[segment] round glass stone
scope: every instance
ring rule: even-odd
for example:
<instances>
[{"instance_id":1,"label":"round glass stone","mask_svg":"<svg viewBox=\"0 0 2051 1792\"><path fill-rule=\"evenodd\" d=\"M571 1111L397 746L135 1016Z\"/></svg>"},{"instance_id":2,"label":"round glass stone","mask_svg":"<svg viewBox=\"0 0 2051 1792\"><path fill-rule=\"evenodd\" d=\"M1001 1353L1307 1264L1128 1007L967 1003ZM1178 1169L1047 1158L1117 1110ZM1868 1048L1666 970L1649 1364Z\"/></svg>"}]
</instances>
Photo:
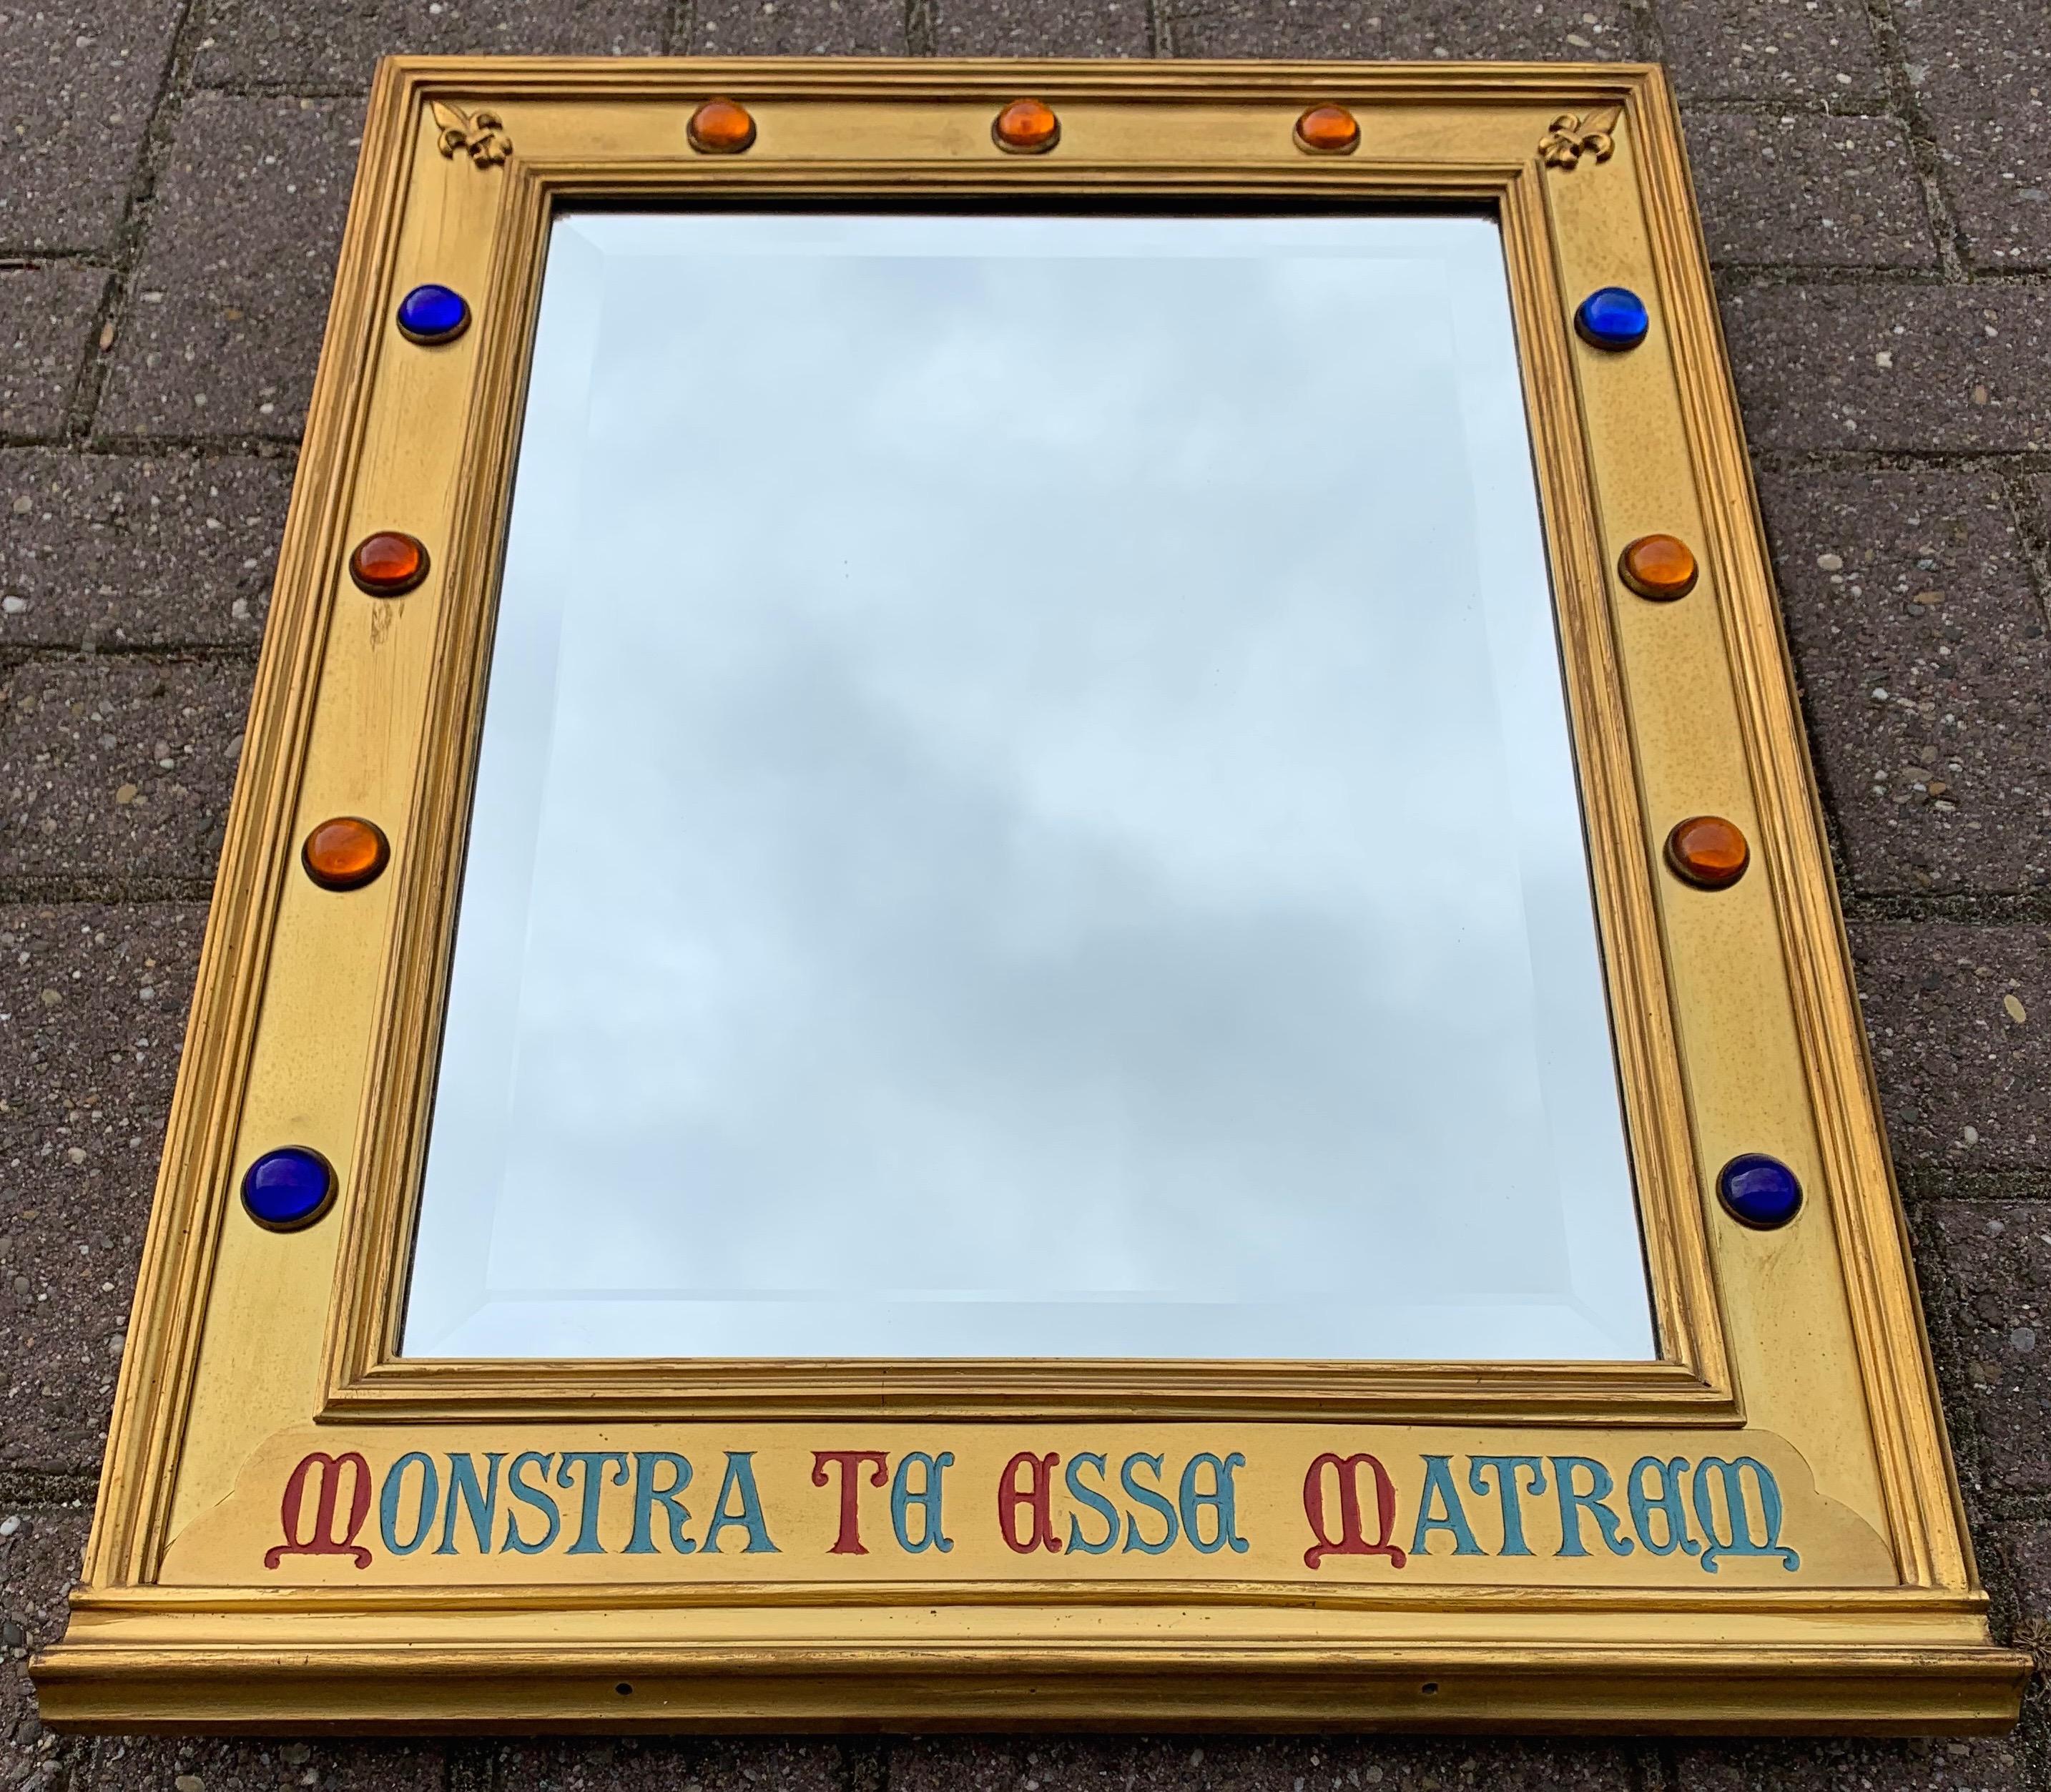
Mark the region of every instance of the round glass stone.
<instances>
[{"instance_id":1,"label":"round glass stone","mask_svg":"<svg viewBox=\"0 0 2051 1792\"><path fill-rule=\"evenodd\" d=\"M1704 815L1690 818L1677 824L1669 834L1666 853L1671 869L1686 881L1703 889L1720 890L1736 883L1744 874L1748 865L1748 845L1740 829L1725 818Z\"/></svg>"},{"instance_id":2,"label":"round glass stone","mask_svg":"<svg viewBox=\"0 0 2051 1792\"><path fill-rule=\"evenodd\" d=\"M359 817L337 817L322 822L308 834L303 848L303 863L311 879L324 888L341 892L359 888L374 880L389 864L389 848L386 837L375 824Z\"/></svg>"},{"instance_id":3,"label":"round glass stone","mask_svg":"<svg viewBox=\"0 0 2051 1792\"><path fill-rule=\"evenodd\" d=\"M1308 152L1326 154L1349 154L1358 147L1360 128L1354 115L1345 107L1330 103L1309 108L1299 116L1294 131L1299 146Z\"/></svg>"},{"instance_id":4,"label":"round glass stone","mask_svg":"<svg viewBox=\"0 0 2051 1792\"><path fill-rule=\"evenodd\" d=\"M1781 1227L1794 1218L1802 1202L1802 1187L1791 1169L1776 1158L1763 1154L1744 1154L1732 1158L1722 1169L1717 1180L1718 1194L1725 1207L1733 1216L1748 1226L1765 1229Z\"/></svg>"},{"instance_id":5,"label":"round glass stone","mask_svg":"<svg viewBox=\"0 0 2051 1792\"><path fill-rule=\"evenodd\" d=\"M694 111L687 125L687 137L693 147L704 154L739 154L748 149L755 141L757 129L751 114L738 103L716 98L702 103Z\"/></svg>"},{"instance_id":6,"label":"round glass stone","mask_svg":"<svg viewBox=\"0 0 2051 1792\"><path fill-rule=\"evenodd\" d=\"M294 1231L311 1224L324 1214L334 1198L337 1185L332 1168L321 1154L304 1146L287 1146L264 1154L248 1168L242 1183L242 1200L249 1216L260 1224L275 1231Z\"/></svg>"},{"instance_id":7,"label":"round glass stone","mask_svg":"<svg viewBox=\"0 0 2051 1792\"><path fill-rule=\"evenodd\" d=\"M360 588L370 595L387 597L401 595L417 587L426 578L429 564L426 547L416 538L397 531L381 531L364 538L352 552L349 564L351 576Z\"/></svg>"},{"instance_id":8,"label":"round glass stone","mask_svg":"<svg viewBox=\"0 0 2051 1792\"><path fill-rule=\"evenodd\" d=\"M452 342L463 334L471 322L470 309L462 295L447 287L430 283L416 286L404 295L397 309L396 320L401 334L415 343L431 346Z\"/></svg>"},{"instance_id":9,"label":"round glass stone","mask_svg":"<svg viewBox=\"0 0 2051 1792\"><path fill-rule=\"evenodd\" d=\"M1629 289L1612 287L1599 289L1584 299L1575 314L1576 331L1591 346L1609 351L1627 349L1642 343L1649 330L1649 315L1643 301Z\"/></svg>"},{"instance_id":10,"label":"round glass stone","mask_svg":"<svg viewBox=\"0 0 2051 1792\"><path fill-rule=\"evenodd\" d=\"M993 123L993 138L1000 148L1015 154L1038 154L1051 150L1059 140L1060 129L1057 115L1051 107L1037 99L1019 99L1002 107Z\"/></svg>"},{"instance_id":11,"label":"round glass stone","mask_svg":"<svg viewBox=\"0 0 2051 1792\"><path fill-rule=\"evenodd\" d=\"M1685 543L1671 535L1654 534L1636 539L1624 549L1619 561L1620 576L1627 587L1639 595L1655 601L1670 601L1688 595L1697 582L1698 569L1694 554Z\"/></svg>"}]
</instances>

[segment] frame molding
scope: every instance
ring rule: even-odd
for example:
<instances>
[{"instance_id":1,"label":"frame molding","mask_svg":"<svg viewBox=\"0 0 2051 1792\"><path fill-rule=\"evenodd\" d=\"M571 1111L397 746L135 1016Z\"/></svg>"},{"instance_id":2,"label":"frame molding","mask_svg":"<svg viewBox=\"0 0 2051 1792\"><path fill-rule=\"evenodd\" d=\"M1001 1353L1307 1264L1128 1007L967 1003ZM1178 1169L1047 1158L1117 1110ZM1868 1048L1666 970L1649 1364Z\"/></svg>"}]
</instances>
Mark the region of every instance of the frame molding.
<instances>
[{"instance_id":1,"label":"frame molding","mask_svg":"<svg viewBox=\"0 0 2051 1792\"><path fill-rule=\"evenodd\" d=\"M971 198L1015 205L1020 184L977 165L718 162L623 172L609 163L513 162L491 249L485 342L464 443L462 490L434 658L437 667L410 810L415 845L395 898L400 919L358 1152L360 1195L345 1236L341 1314L330 1334L326 1418L367 1413L425 1419L457 1408L507 1416L771 1410L815 1417L881 1410L873 1368L824 1363L407 1362L397 1353L405 1274L424 1154L511 479L549 220L564 205L639 199L834 194L856 202ZM1342 204L1429 194L1488 205L1504 218L1526 373L1576 733L1622 1071L1664 1360L1652 1364L1483 1365L920 1362L890 1366L890 1406L972 1418L998 1398L1020 1416L1307 1411L1412 1418L1452 1409L1613 1423L1623 1411L1648 1423L1685 1413L1740 1422L1721 1331L1652 904L1653 861L1645 851L1606 603L1604 559L1588 525L1590 480L1574 410L1566 311L1547 257L1543 171L1531 163L1385 174L1375 166L1315 165L1311 189ZM1306 182L1251 178L1232 162L1171 170L1074 168L1055 161L1035 165L1031 190L1059 203L1088 196L1112 174L1120 197L1303 198Z\"/></svg>"},{"instance_id":2,"label":"frame molding","mask_svg":"<svg viewBox=\"0 0 2051 1792\"><path fill-rule=\"evenodd\" d=\"M2027 1660L1990 1643L1947 1448L1678 124L1663 74L1651 66L393 59L379 70L174 1108L88 1556L64 1642L37 1665L45 1717L61 1726L763 1727L873 1722L1205 1722L1667 1728L1984 1728L2013 1720ZM1662 1360L1643 1364L514 1362L401 1361L397 1341L543 249L552 210L585 199L1263 200L1493 207L1503 227L1634 1171ZM1746 1562L1718 1584L1650 1544L1587 1568L1418 1556L1393 1583L1376 1563L1311 1578L1308 1486L1256 1480L1243 1496L1249 1527L1295 1525L1295 1544L1191 1579L1120 1563L1092 1579L994 1555L986 1537L951 1571L727 1578L430 1555L338 1580L332 1556L295 1544L287 1470L352 1451L395 1460L568 1437L587 1451L684 1436L747 1436L767 1465L803 1441L947 1440L966 1471L1016 1446L1057 1448L1071 1460L1094 1433L1299 1456L1745 1461L1780 1482L1807 1567L1787 1584ZM309 1234L255 1240L232 1197L242 1167L291 1137L334 1159L344 1187L334 1214ZM1767 1138L1799 1169L1811 1199L1784 1235L1732 1226L1715 1208L1709 1167ZM375 814L392 839L392 870L370 889L323 896L297 876L296 842L310 818ZM1678 815L1715 808L1755 844L1753 875L1718 896L1682 889L1660 870L1657 844ZM341 572L348 543L368 527L403 526L433 544L434 572L403 603L363 599ZM405 353L388 322L416 279L452 278L483 299L463 341L428 357ZM1653 527L1697 545L1703 576L1681 605L1645 605L1612 571L1616 550ZM1581 347L1570 296L1615 278L1646 294L1654 338L1626 358ZM714 95L742 99L761 139L745 155L696 154L683 133L689 109ZM1007 156L987 132L995 108L1033 92L1061 111L1056 153ZM1304 107L1341 102L1362 124L1357 153L1303 154L1290 128Z\"/></svg>"}]
</instances>

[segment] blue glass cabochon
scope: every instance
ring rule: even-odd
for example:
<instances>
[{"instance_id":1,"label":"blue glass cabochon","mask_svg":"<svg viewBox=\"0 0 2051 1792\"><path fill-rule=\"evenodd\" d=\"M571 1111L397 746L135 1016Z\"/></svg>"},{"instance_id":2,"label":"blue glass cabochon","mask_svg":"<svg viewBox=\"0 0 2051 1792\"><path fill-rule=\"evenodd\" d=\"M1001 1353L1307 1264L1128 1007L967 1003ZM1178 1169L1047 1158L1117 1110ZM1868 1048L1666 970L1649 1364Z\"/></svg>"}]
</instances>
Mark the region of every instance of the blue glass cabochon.
<instances>
[{"instance_id":1,"label":"blue glass cabochon","mask_svg":"<svg viewBox=\"0 0 2051 1792\"><path fill-rule=\"evenodd\" d=\"M252 1165L243 1179L242 1197L246 1210L261 1224L276 1228L291 1228L310 1224L324 1212L334 1191L334 1172L324 1157L307 1147L287 1146L267 1153Z\"/></svg>"},{"instance_id":2,"label":"blue glass cabochon","mask_svg":"<svg viewBox=\"0 0 2051 1792\"><path fill-rule=\"evenodd\" d=\"M1776 1158L1763 1154L1744 1154L1729 1161L1718 1177L1718 1193L1728 1211L1743 1222L1757 1228L1775 1228L1789 1222L1799 1210L1803 1199L1800 1183L1791 1169Z\"/></svg>"},{"instance_id":3,"label":"blue glass cabochon","mask_svg":"<svg viewBox=\"0 0 2051 1792\"><path fill-rule=\"evenodd\" d=\"M405 295L397 308L397 320L401 332L414 341L429 344L451 342L463 334L470 322L470 310L461 295L443 285L428 283L416 287Z\"/></svg>"},{"instance_id":4,"label":"blue glass cabochon","mask_svg":"<svg viewBox=\"0 0 2051 1792\"><path fill-rule=\"evenodd\" d=\"M1613 351L1634 347L1644 340L1649 329L1649 314L1643 299L1627 288L1614 287L1599 289L1585 298L1574 315L1577 333L1593 346Z\"/></svg>"}]
</instances>

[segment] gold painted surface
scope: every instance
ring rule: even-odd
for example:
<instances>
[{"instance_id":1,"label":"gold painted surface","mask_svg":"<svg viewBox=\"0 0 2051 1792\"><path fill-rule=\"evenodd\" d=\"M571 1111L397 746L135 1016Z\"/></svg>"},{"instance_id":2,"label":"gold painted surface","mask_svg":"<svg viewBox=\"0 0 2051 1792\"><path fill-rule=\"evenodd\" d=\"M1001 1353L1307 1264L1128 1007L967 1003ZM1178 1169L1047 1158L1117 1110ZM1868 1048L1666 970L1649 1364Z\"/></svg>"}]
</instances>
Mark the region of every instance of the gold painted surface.
<instances>
[{"instance_id":1,"label":"gold painted surface","mask_svg":"<svg viewBox=\"0 0 2051 1792\"><path fill-rule=\"evenodd\" d=\"M1656 69L1559 66L422 61L379 72L210 924L78 1609L64 1642L37 1663L45 1714L53 1724L119 1728L745 1728L852 1723L1395 1724L1430 1728L1966 1728L2012 1721L2025 1658L1990 1646L1952 1479L1670 96ZM564 195L1430 199L1493 205L1503 221L1662 1361L1645 1364L423 1363L394 1360L507 500L549 207ZM1233 1457L1233 1519L1245 1548L1017 1549L1000 1534L1000 1488L1014 1458L1056 1458L1050 1535L1101 1516L1068 1490L1076 1460ZM941 1509L953 1548L897 1543L891 1491L860 1493L868 1548L837 1552L837 1495L814 1481L815 1452L953 1460ZM600 1487L589 1549L507 1540L510 1464L621 1452L627 1485ZM1320 1455L1383 1466L1404 1559L1315 1546L1305 1478ZM335 1164L337 1211L307 1233L264 1232L234 1194L242 1169L287 1141L314 1145ZM364 815L389 837L392 869L361 892L321 892L297 873L307 827L334 814ZM1714 894L1686 888L1659 869L1658 850L1680 817L1722 814L1755 847L1750 873ZM1801 1218L1757 1233L1718 1211L1713 1170L1740 1150L1770 1150L1808 1193ZM397 600L373 599L342 570L348 547L381 527L428 544L434 570ZM420 1455L453 1486L460 1457L490 1517L401 1552ZM1674 603L1632 596L1613 572L1635 537L1671 533L1694 548L1702 576ZM1597 286L1639 291L1654 318L1627 354L1592 352L1572 338L1572 305ZM473 328L421 351L392 323L397 300L433 279L470 295ZM775 1550L701 1547L737 1454ZM996 108L1028 90L1060 114L1049 154L1003 155L989 135ZM691 109L715 93L744 102L759 125L744 156L694 154ZM1476 1458L1535 1458L1550 1481L1512 1548L1498 1481ZM1357 151L1312 157L1291 141L1305 107L1330 100L1361 125ZM1450 1478L1469 1529L1411 1547L1432 1477ZM1669 1486L1693 1551L1629 1499ZM1560 1504L1608 1476L1614 1537L1589 1507ZM690 1519L656 1497L682 1457Z\"/></svg>"},{"instance_id":2,"label":"gold painted surface","mask_svg":"<svg viewBox=\"0 0 2051 1792\"><path fill-rule=\"evenodd\" d=\"M1366 1587L1448 1588L1560 1587L1563 1559L1576 1564L1570 1587L1891 1587L1896 1579L1885 1542L1857 1515L1816 1493L1802 1458L1769 1433L1631 1432L1619 1441L1557 1431L1238 1424L1204 1424L582 1426L299 1428L264 1440L230 1495L174 1538L159 1580L166 1587L586 1587L602 1566L601 1602L628 1583L696 1591L900 1579L939 1595L964 1583L986 1600L1004 1583L1078 1583L1096 1603L1113 1603L1165 1578L1340 1595ZM1698 1451L1720 1464L1752 1460L1770 1475L1781 1509L1768 1514L1753 1470L1712 1468L1697 1502ZM351 1521L357 1470L328 1467L354 1451L371 1495L360 1524ZM1392 1517L1381 1524L1374 1463L1387 1478ZM324 1480L337 1477L330 1520L318 1521ZM515 1493L508 1463L530 1450ZM1627 1490L1635 1482L1647 1511L1635 1517ZM307 1459L315 1466L295 1492L292 1472ZM1344 1521L1350 1482L1361 1522Z\"/></svg>"}]
</instances>

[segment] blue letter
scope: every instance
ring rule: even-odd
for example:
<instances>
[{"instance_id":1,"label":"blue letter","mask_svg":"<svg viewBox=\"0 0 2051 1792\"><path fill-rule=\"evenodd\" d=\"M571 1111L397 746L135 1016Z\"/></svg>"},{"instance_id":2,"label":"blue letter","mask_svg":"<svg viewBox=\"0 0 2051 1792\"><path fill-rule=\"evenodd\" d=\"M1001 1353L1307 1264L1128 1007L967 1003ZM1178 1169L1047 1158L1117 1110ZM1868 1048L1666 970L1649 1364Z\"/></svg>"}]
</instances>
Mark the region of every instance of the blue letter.
<instances>
[{"instance_id":1,"label":"blue letter","mask_svg":"<svg viewBox=\"0 0 2051 1792\"><path fill-rule=\"evenodd\" d=\"M1408 1553L1413 1556L1430 1555L1428 1532L1443 1529L1453 1534L1455 1556L1483 1554L1472 1533L1445 1455L1424 1455L1426 1471L1420 1499L1420 1512ZM1436 1495L1439 1517L1434 1515L1433 1500Z\"/></svg>"},{"instance_id":2,"label":"blue letter","mask_svg":"<svg viewBox=\"0 0 2051 1792\"><path fill-rule=\"evenodd\" d=\"M1498 1497L1502 1517L1503 1540L1501 1556L1529 1556L1532 1552L1526 1541L1522 1515L1522 1491L1538 1495L1547 1489L1541 1458L1528 1456L1483 1456L1471 1458L1468 1479L1471 1492L1479 1497L1487 1493L1482 1470L1492 1466L1496 1471ZM1527 1484L1521 1492L1518 1486L1516 1471L1521 1468L1528 1471Z\"/></svg>"},{"instance_id":3,"label":"blue letter","mask_svg":"<svg viewBox=\"0 0 2051 1792\"><path fill-rule=\"evenodd\" d=\"M1117 1510L1101 1491L1084 1487L1078 1474L1082 1465L1089 1464L1100 1477L1108 1471L1106 1458L1100 1453L1081 1453L1070 1458L1065 1472L1065 1483L1071 1497L1099 1516L1107 1524L1106 1535L1093 1543L1083 1536L1078 1516L1071 1513L1066 1548L1071 1552L1096 1555L1109 1552L1117 1542L1119 1528Z\"/></svg>"},{"instance_id":4,"label":"blue letter","mask_svg":"<svg viewBox=\"0 0 2051 1792\"><path fill-rule=\"evenodd\" d=\"M561 1531L560 1510L550 1493L526 1482L524 1471L529 1464L538 1464L545 1482L552 1454L528 1450L515 1457L508 1474L507 1491L514 1500L544 1515L547 1528L538 1540L529 1544L519 1533L516 1514L509 1509L506 1536L500 1548L529 1555L545 1552L553 1542Z\"/></svg>"},{"instance_id":5,"label":"blue letter","mask_svg":"<svg viewBox=\"0 0 2051 1792\"><path fill-rule=\"evenodd\" d=\"M658 1502L664 1508L672 1550L679 1555L692 1553L697 1546L684 1532L690 1514L678 1497L689 1486L693 1471L686 1457L669 1451L638 1451L635 1453L635 1509L631 1535L624 1553L647 1554L659 1552L651 1535L654 1508ZM656 1470L665 1464L671 1470L668 1486L658 1489L655 1484Z\"/></svg>"},{"instance_id":6,"label":"blue letter","mask_svg":"<svg viewBox=\"0 0 2051 1792\"><path fill-rule=\"evenodd\" d=\"M449 1453L451 1478L448 1503L445 1512L442 1539L435 1554L457 1553L454 1535L459 1503L467 1511L480 1553L490 1552L491 1532L494 1526L499 1466L505 1458L502 1452L486 1452L487 1474L484 1487L479 1488L471 1452Z\"/></svg>"},{"instance_id":7,"label":"blue letter","mask_svg":"<svg viewBox=\"0 0 2051 1792\"><path fill-rule=\"evenodd\" d=\"M1563 1533L1560 1556L1582 1556L1588 1553L1581 1540L1580 1512L1584 1509L1593 1516L1607 1547L1613 1555L1627 1555L1633 1552L1634 1544L1622 1535L1620 1521L1603 1501L1613 1492L1613 1480L1606 1468L1591 1458L1555 1456L1552 1459ZM1589 1472L1591 1485L1586 1491L1575 1489L1572 1470L1585 1467Z\"/></svg>"},{"instance_id":8,"label":"blue letter","mask_svg":"<svg viewBox=\"0 0 2051 1792\"><path fill-rule=\"evenodd\" d=\"M1709 1543L1701 1556L1704 1571L1716 1573L1720 1555L1777 1556L1786 1571L1795 1571L1800 1564L1796 1551L1778 1542L1783 1509L1772 1472L1755 1458L1746 1455L1733 1461L1709 1457L1697 1463L1693 1490L1694 1512ZM1728 1541L1717 1531L1709 1482L1713 1472L1721 1483L1732 1532ZM1744 1471L1749 1469L1759 1499L1760 1538L1752 1536L1752 1517L1746 1497Z\"/></svg>"},{"instance_id":9,"label":"blue letter","mask_svg":"<svg viewBox=\"0 0 2051 1792\"><path fill-rule=\"evenodd\" d=\"M1647 1455L1639 1459L1627 1477L1626 1490L1637 1540L1649 1552L1664 1556L1678 1547L1691 1556L1700 1552L1701 1545L1690 1533L1680 1483L1687 1467L1687 1459L1680 1456L1668 1460ZM1663 1543L1653 1540L1651 1519L1654 1513L1663 1514L1666 1534ZM1648 1496L1645 1478L1647 1470L1658 1480L1660 1490L1657 1497Z\"/></svg>"},{"instance_id":10,"label":"blue letter","mask_svg":"<svg viewBox=\"0 0 2051 1792\"><path fill-rule=\"evenodd\" d=\"M1158 1542L1150 1541L1140 1532L1136 1515L1127 1513L1123 1553L1137 1549L1153 1556L1166 1552L1176 1542L1178 1524L1174 1507L1158 1492L1140 1487L1135 1480L1135 1465L1145 1464L1158 1479L1163 1463L1161 1455L1136 1453L1127 1457L1121 1467L1121 1484L1127 1494L1139 1505L1164 1518L1166 1527L1164 1536Z\"/></svg>"},{"instance_id":11,"label":"blue letter","mask_svg":"<svg viewBox=\"0 0 2051 1792\"><path fill-rule=\"evenodd\" d=\"M397 1460L386 1474L381 1489L380 1505L381 1529L386 1549L396 1556L410 1555L421 1546L434 1522L440 1504L440 1476L430 1457L421 1451L410 1451ZM411 1540L402 1545L397 1540L397 1526L404 1475L408 1465L418 1463L424 1474L414 1532Z\"/></svg>"},{"instance_id":12,"label":"blue letter","mask_svg":"<svg viewBox=\"0 0 2051 1792\"><path fill-rule=\"evenodd\" d=\"M1213 1553L1228 1544L1235 1554L1246 1552L1249 1544L1236 1533L1233 1471L1245 1463L1243 1454L1235 1451L1223 1459L1209 1452L1194 1454L1186 1466L1178 1486L1182 1530L1190 1542L1200 1553ZM1199 1521L1201 1512L1207 1505L1214 1510L1218 1519L1217 1535L1208 1544L1202 1540ZM1199 1491L1196 1478L1198 1468L1207 1465L1212 1471L1213 1487L1209 1492Z\"/></svg>"},{"instance_id":13,"label":"blue letter","mask_svg":"<svg viewBox=\"0 0 2051 1792\"><path fill-rule=\"evenodd\" d=\"M943 1471L955 1461L952 1452L943 1451L937 1457L913 1450L901 1456L892 1482L890 1494L891 1520L899 1548L908 1552L922 1552L930 1548L946 1554L954 1545L943 1531ZM915 1543L909 1536L908 1521L909 1507L916 1504L921 1510L921 1535ZM908 1472L915 1462L922 1467L921 1487L914 1490L908 1483Z\"/></svg>"},{"instance_id":14,"label":"blue letter","mask_svg":"<svg viewBox=\"0 0 2051 1792\"><path fill-rule=\"evenodd\" d=\"M579 1532L568 1553L606 1553L596 1532L604 1479L602 1465L611 1465L614 1485L623 1485L628 1478L626 1455L621 1452L565 1452L556 1474L557 1484L566 1489L572 1487L571 1469L573 1463L583 1470Z\"/></svg>"},{"instance_id":15,"label":"blue letter","mask_svg":"<svg viewBox=\"0 0 2051 1792\"><path fill-rule=\"evenodd\" d=\"M718 1539L724 1528L738 1524L746 1530L748 1540L743 1553L779 1552L768 1533L761 1509L752 1466L752 1451L726 1451L726 1466L703 1547L704 1553L720 1553ZM729 1493L739 1500L739 1509L729 1509Z\"/></svg>"}]
</instances>

